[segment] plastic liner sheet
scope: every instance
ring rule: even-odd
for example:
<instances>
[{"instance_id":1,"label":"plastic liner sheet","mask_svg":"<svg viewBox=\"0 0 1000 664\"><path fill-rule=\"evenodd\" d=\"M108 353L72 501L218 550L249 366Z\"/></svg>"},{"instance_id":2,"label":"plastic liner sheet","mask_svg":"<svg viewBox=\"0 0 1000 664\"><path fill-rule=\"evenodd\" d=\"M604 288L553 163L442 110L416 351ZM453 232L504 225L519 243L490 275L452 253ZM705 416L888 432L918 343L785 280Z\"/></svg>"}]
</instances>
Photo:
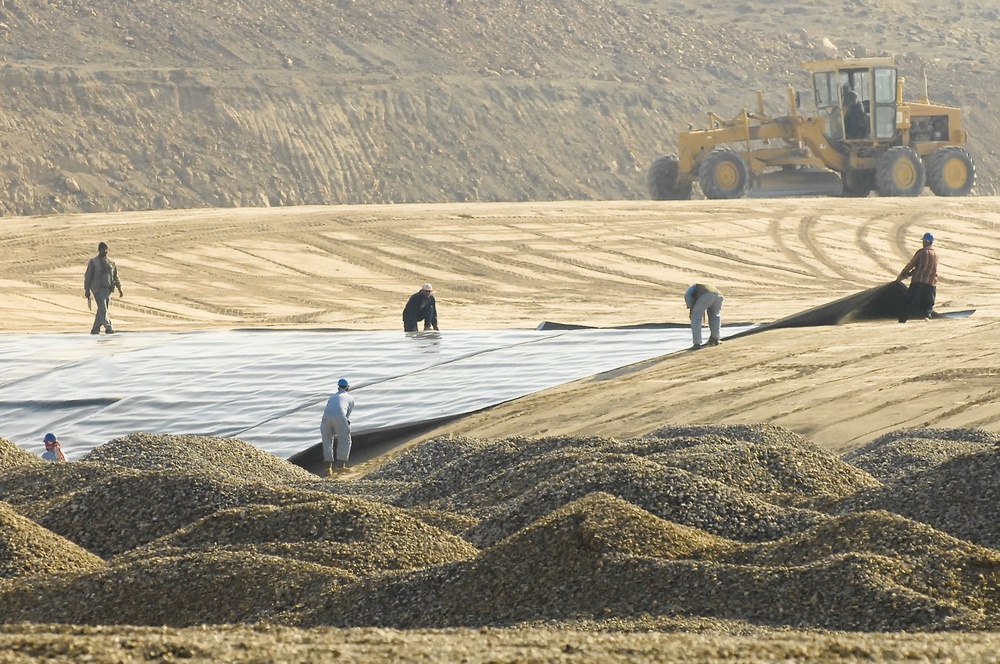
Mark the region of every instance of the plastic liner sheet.
<instances>
[{"instance_id":1,"label":"plastic liner sheet","mask_svg":"<svg viewBox=\"0 0 1000 664\"><path fill-rule=\"evenodd\" d=\"M212 331L189 333L120 333L110 337L85 334L0 336L0 435L34 453L42 453L44 432L55 431L71 461L110 440L135 431L237 437L282 458L289 458L319 442L319 424L326 400L341 376L350 379L357 402L351 425L359 433L461 415L561 384L690 347L689 328L648 330L562 330L450 331L443 333L308 331ZM743 327L725 327L723 338L745 331Z\"/></svg>"},{"instance_id":2,"label":"plastic liner sheet","mask_svg":"<svg viewBox=\"0 0 1000 664\"><path fill-rule=\"evenodd\" d=\"M854 322L874 320L896 320L908 305L906 285L896 281L850 295L830 303L746 330L732 336L742 336L781 328L827 326ZM976 311L974 309L946 313L932 312L932 318L962 318L970 316Z\"/></svg>"}]
</instances>

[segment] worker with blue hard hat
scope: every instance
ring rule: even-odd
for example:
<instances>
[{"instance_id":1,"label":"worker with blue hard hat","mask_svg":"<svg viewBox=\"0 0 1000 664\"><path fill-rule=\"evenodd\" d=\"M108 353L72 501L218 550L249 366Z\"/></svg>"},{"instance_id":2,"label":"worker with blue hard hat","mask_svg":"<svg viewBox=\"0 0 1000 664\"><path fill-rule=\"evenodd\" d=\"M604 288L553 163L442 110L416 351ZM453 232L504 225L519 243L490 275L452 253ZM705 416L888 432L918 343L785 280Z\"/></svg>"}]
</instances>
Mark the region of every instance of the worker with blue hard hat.
<instances>
[{"instance_id":1,"label":"worker with blue hard hat","mask_svg":"<svg viewBox=\"0 0 1000 664\"><path fill-rule=\"evenodd\" d=\"M907 278L911 280L906 295L906 301L903 306L899 318L899 323L905 323L911 314L928 320L932 317L936 296L936 289L938 260L934 247L934 235L927 231L922 237L922 248L916 251L911 259L898 275L896 281L901 282Z\"/></svg>"},{"instance_id":2,"label":"worker with blue hard hat","mask_svg":"<svg viewBox=\"0 0 1000 664\"><path fill-rule=\"evenodd\" d=\"M333 474L334 470L346 471L352 444L350 419L355 403L355 397L349 393L351 387L349 381L345 378L340 378L337 383L339 389L329 398L321 420L321 435L323 455L326 466L326 472L328 476Z\"/></svg>"},{"instance_id":3,"label":"worker with blue hard hat","mask_svg":"<svg viewBox=\"0 0 1000 664\"><path fill-rule=\"evenodd\" d=\"M42 458L48 461L59 462L64 462L67 460L61 448L61 445L57 437L54 433L46 433L43 440L46 451L42 454Z\"/></svg>"}]
</instances>

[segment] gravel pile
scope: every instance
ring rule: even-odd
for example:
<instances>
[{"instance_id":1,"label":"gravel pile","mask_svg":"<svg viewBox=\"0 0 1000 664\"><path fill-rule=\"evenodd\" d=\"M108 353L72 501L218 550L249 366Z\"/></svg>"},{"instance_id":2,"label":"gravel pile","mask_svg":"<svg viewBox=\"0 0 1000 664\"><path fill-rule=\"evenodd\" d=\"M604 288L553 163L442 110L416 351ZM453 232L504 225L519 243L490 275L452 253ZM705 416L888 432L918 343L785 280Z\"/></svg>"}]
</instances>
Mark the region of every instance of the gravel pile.
<instances>
[{"instance_id":1,"label":"gravel pile","mask_svg":"<svg viewBox=\"0 0 1000 664\"><path fill-rule=\"evenodd\" d=\"M312 483L303 483L303 487L336 495L345 496L353 496L368 499L377 502L399 504L401 496L412 490L420 483L412 482L403 482L391 480L372 480L367 477L360 477L352 478L348 481L340 481L342 478L324 479L320 480L314 476Z\"/></svg>"},{"instance_id":2,"label":"gravel pile","mask_svg":"<svg viewBox=\"0 0 1000 664\"><path fill-rule=\"evenodd\" d=\"M0 622L58 622L89 625L116 624L184 626L201 624L244 623L287 620L282 614L295 611L308 598L351 579L351 575L321 565L245 552L215 552L210 553L148 558L106 568L76 576L44 577L0 587Z\"/></svg>"},{"instance_id":3,"label":"gravel pile","mask_svg":"<svg viewBox=\"0 0 1000 664\"><path fill-rule=\"evenodd\" d=\"M735 544L668 523L608 495L593 494L562 507L481 554L476 560L358 583L326 598L311 612L304 612L302 625L367 625L404 628L503 625L542 621L572 624L581 617L598 616L627 628L637 626L639 616L657 616L667 620L691 616L744 621L765 625L872 631L934 628L945 623L963 628L984 627L981 613L956 601L930 597L898 583L900 576L892 561L873 553L829 555L799 566L734 564L722 560Z\"/></svg>"},{"instance_id":4,"label":"gravel pile","mask_svg":"<svg viewBox=\"0 0 1000 664\"><path fill-rule=\"evenodd\" d=\"M38 574L51 574L65 572L84 572L105 566L103 560L78 546L16 513L13 509L4 503L0 503L0 579L10 579Z\"/></svg>"},{"instance_id":5,"label":"gravel pile","mask_svg":"<svg viewBox=\"0 0 1000 664\"><path fill-rule=\"evenodd\" d=\"M885 511L873 511L845 515L775 542L739 546L725 551L711 551L711 558L719 562L766 567L792 567L818 564L826 558L842 556L869 556L878 558L881 573L886 575L886 583L911 590L944 603L953 603L981 613L997 614L1000 607L1000 551L974 545L928 526Z\"/></svg>"},{"instance_id":6,"label":"gravel pile","mask_svg":"<svg viewBox=\"0 0 1000 664\"><path fill-rule=\"evenodd\" d=\"M547 477L537 477L534 486L506 504L467 533L468 539L482 548L505 538L565 504L594 492L605 492L627 500L659 517L727 538L750 541L772 540L810 527L828 517L821 513L771 504L745 492L676 468L631 455L609 456L598 461L583 458L575 468Z\"/></svg>"},{"instance_id":7,"label":"gravel pile","mask_svg":"<svg viewBox=\"0 0 1000 664\"><path fill-rule=\"evenodd\" d=\"M401 477L404 471L418 470L426 480L400 495L395 504L412 508L422 507L468 515L480 521L464 533L477 547L489 546L567 503L598 490L619 496L661 517L727 538L755 541L774 539L811 526L826 517L816 511L786 506L786 502L803 503L823 497L842 497L879 484L875 479L785 430L761 427L724 430L697 438L686 434L672 439L657 437L627 440L588 438L505 439L493 441L445 440L418 447L372 474L377 478ZM774 444L761 443L772 430L778 439ZM448 442L465 452L461 454L441 446Z\"/></svg>"},{"instance_id":8,"label":"gravel pile","mask_svg":"<svg viewBox=\"0 0 1000 664\"><path fill-rule=\"evenodd\" d=\"M314 482L316 477L303 469L256 448L250 444L235 438L218 438L203 436L162 435L143 433L133 433L91 450L82 460L117 465L138 470L169 470L198 474L223 480L242 480L266 483Z\"/></svg>"},{"instance_id":9,"label":"gravel pile","mask_svg":"<svg viewBox=\"0 0 1000 664\"><path fill-rule=\"evenodd\" d=\"M261 621L295 626L462 627L529 625L635 630L736 630L800 628L867 631L1000 629L1000 489L1000 448L983 432L905 432L841 459L778 427L670 427L646 438L438 439L415 447L360 479L318 479L248 450L227 457L241 442L170 436L134 436L112 442L91 460L64 464L26 463L0 473L2 541L14 562L0 586L0 620L176 626ZM54 557L68 567L44 567ZM865 461L866 469L847 463L852 458Z\"/></svg>"},{"instance_id":10,"label":"gravel pile","mask_svg":"<svg viewBox=\"0 0 1000 664\"><path fill-rule=\"evenodd\" d=\"M23 450L6 439L0 438L0 473L12 468L17 468L30 465L40 465L48 463L42 459Z\"/></svg>"},{"instance_id":11,"label":"gravel pile","mask_svg":"<svg viewBox=\"0 0 1000 664\"><path fill-rule=\"evenodd\" d=\"M426 508L407 508L407 513L427 524L453 534L461 536L466 531L479 523L478 519L468 515Z\"/></svg>"},{"instance_id":12,"label":"gravel pile","mask_svg":"<svg viewBox=\"0 0 1000 664\"><path fill-rule=\"evenodd\" d=\"M962 455L979 453L1000 447L1000 435L982 430L968 429L933 429L921 428L891 432L882 436L868 444L844 455L844 461L864 470L885 483L891 483L911 475L915 475Z\"/></svg>"},{"instance_id":13,"label":"gravel pile","mask_svg":"<svg viewBox=\"0 0 1000 664\"><path fill-rule=\"evenodd\" d=\"M655 437L673 441L679 448L670 453L654 456L656 460L723 483L730 487L768 498L772 502L796 504L827 501L852 495L861 490L880 486L881 482L867 472L791 432L772 425L732 425L719 427L717 432L696 430L705 428L670 428L657 431Z\"/></svg>"},{"instance_id":14,"label":"gravel pile","mask_svg":"<svg viewBox=\"0 0 1000 664\"><path fill-rule=\"evenodd\" d=\"M903 474L894 482L880 489L866 491L840 502L838 511L845 513L874 509L885 510L928 525L943 532L977 545L1000 549L1000 484L997 480L1000 475L1000 447L990 446L976 453L960 454L920 472ZM938 441L931 439L932 450L939 450ZM926 455L917 454L921 459ZM937 456L933 451L929 456Z\"/></svg>"},{"instance_id":15,"label":"gravel pile","mask_svg":"<svg viewBox=\"0 0 1000 664\"><path fill-rule=\"evenodd\" d=\"M0 499L12 504L21 512L30 516L43 511L50 505L75 492L87 489L92 485L102 483L113 477L136 476L138 472L110 465L87 462L54 463L43 461L42 463L21 467L13 471L0 474Z\"/></svg>"},{"instance_id":16,"label":"gravel pile","mask_svg":"<svg viewBox=\"0 0 1000 664\"><path fill-rule=\"evenodd\" d=\"M467 542L442 530L426 524L400 509L354 498L332 497L303 504L286 506L254 505L218 511L169 535L122 555L121 559L138 559L154 556L171 556L223 548L229 551L252 550L338 568L360 576L369 576L387 570L415 569L474 557L479 551Z\"/></svg>"},{"instance_id":17,"label":"gravel pile","mask_svg":"<svg viewBox=\"0 0 1000 664\"><path fill-rule=\"evenodd\" d=\"M108 477L52 501L41 510L32 510L28 515L43 526L106 559L164 536L222 509L258 504L289 505L327 497L323 493L249 482L223 481L210 476L173 471L129 471Z\"/></svg>"}]
</instances>

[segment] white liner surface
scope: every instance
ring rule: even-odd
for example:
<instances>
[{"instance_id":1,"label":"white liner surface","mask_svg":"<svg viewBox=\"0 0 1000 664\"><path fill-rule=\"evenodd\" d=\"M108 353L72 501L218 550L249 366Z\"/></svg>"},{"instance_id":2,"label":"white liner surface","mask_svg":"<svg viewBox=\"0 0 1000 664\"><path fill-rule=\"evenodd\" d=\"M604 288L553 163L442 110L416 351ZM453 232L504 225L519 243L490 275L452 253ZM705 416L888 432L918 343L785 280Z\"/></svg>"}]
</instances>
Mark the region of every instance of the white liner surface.
<instances>
[{"instance_id":1,"label":"white liner surface","mask_svg":"<svg viewBox=\"0 0 1000 664\"><path fill-rule=\"evenodd\" d=\"M134 431L237 437L284 459L319 443L319 421L327 398L341 376L350 379L357 402L351 425L359 433L468 413L564 383L690 347L690 330L682 328L631 330L622 329L463 331L406 335L400 332L352 332L311 330L211 331L187 333L121 333L111 336L81 334L0 336L0 435L37 454L44 450L41 440L47 431L56 432L69 459L79 459L94 447ZM725 327L723 337L743 332L745 327Z\"/></svg>"}]
</instances>

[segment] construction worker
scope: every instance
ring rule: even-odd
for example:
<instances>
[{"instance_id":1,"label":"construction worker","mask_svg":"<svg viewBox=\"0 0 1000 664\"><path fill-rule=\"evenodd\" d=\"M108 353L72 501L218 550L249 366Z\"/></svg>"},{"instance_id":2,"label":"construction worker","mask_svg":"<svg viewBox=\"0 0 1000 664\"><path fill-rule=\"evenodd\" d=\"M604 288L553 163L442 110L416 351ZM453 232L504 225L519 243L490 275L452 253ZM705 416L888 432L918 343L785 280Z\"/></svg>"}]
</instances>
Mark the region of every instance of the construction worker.
<instances>
[{"instance_id":1,"label":"construction worker","mask_svg":"<svg viewBox=\"0 0 1000 664\"><path fill-rule=\"evenodd\" d=\"M847 139L857 139L866 138L869 133L869 121L864 109L863 105L854 91L849 89L844 93L843 106L844 115L845 135Z\"/></svg>"},{"instance_id":2,"label":"construction worker","mask_svg":"<svg viewBox=\"0 0 1000 664\"><path fill-rule=\"evenodd\" d=\"M350 417L355 404L355 398L349 394L351 387L346 377L338 380L338 391L329 397L321 422L321 436L324 461L327 465L326 474L331 476L334 471L346 471L352 444Z\"/></svg>"},{"instance_id":3,"label":"construction worker","mask_svg":"<svg viewBox=\"0 0 1000 664\"><path fill-rule=\"evenodd\" d=\"M46 433L43 441L46 451L42 454L42 458L48 461L57 462L63 462L68 461L61 448L61 445L54 433Z\"/></svg>"},{"instance_id":4,"label":"construction worker","mask_svg":"<svg viewBox=\"0 0 1000 664\"><path fill-rule=\"evenodd\" d=\"M426 282L418 292L410 296L402 314L402 318L405 332L418 332L418 322L423 321L425 331L429 329L438 330L438 324L436 308L436 302L431 284Z\"/></svg>"},{"instance_id":5,"label":"construction worker","mask_svg":"<svg viewBox=\"0 0 1000 664\"><path fill-rule=\"evenodd\" d=\"M897 276L896 281L901 283L905 278L910 278L910 284L907 290L907 300L899 317L899 323L905 323L911 313L917 313L922 318L929 320L932 315L936 297L936 290L938 259L933 246L934 236L928 232L922 236L922 248L916 251L911 259Z\"/></svg>"},{"instance_id":6,"label":"construction worker","mask_svg":"<svg viewBox=\"0 0 1000 664\"><path fill-rule=\"evenodd\" d=\"M98 255L89 260L85 275L85 296L90 304L91 295L96 301L97 309L91 333L95 335L100 334L100 327L104 327L106 334L113 334L114 330L107 313L110 299L112 292L117 289L119 297L123 297L121 286L115 263L108 258L108 245L103 241L98 244Z\"/></svg>"},{"instance_id":7,"label":"construction worker","mask_svg":"<svg viewBox=\"0 0 1000 664\"><path fill-rule=\"evenodd\" d=\"M721 309L724 298L718 290L710 285L696 283L691 285L684 294L685 301L690 314L693 343L692 350L702 349L702 324L703 318L707 313L710 331L710 337L706 345L715 346L720 344Z\"/></svg>"}]
</instances>

